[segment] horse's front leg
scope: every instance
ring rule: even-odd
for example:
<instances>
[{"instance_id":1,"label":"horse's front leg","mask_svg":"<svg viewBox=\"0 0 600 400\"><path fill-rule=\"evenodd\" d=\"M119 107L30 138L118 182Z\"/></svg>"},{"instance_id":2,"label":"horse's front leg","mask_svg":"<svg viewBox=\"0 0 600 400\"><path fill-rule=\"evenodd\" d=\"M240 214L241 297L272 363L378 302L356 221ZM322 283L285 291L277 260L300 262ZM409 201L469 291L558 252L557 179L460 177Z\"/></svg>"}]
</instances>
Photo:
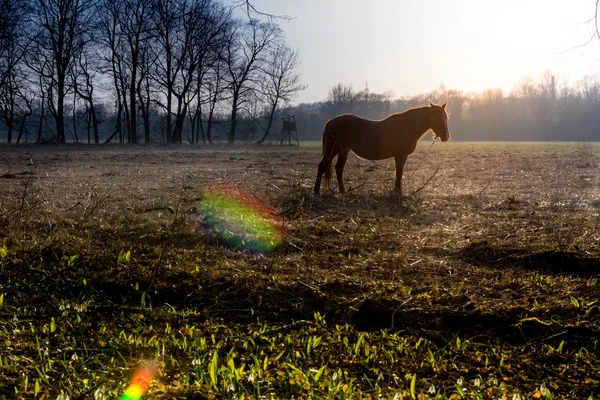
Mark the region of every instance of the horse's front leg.
<instances>
[{"instance_id":1,"label":"horse's front leg","mask_svg":"<svg viewBox=\"0 0 600 400\"><path fill-rule=\"evenodd\" d=\"M341 194L345 194L345 188L343 182L343 172L346 161L349 153L349 149L346 149L339 152L335 168L337 177L339 190Z\"/></svg>"},{"instance_id":2,"label":"horse's front leg","mask_svg":"<svg viewBox=\"0 0 600 400\"><path fill-rule=\"evenodd\" d=\"M402 196L402 178L404 166L407 158L407 155L399 155L395 157L396 177L394 191L400 196Z\"/></svg>"}]
</instances>

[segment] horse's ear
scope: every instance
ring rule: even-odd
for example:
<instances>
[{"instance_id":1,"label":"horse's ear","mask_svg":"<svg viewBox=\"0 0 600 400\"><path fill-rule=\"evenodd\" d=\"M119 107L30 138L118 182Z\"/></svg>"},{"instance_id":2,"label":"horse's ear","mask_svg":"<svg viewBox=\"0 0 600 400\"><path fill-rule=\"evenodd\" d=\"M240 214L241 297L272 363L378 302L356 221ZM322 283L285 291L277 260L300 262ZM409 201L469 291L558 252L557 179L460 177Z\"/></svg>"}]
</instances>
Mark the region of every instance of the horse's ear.
<instances>
[{"instance_id":1,"label":"horse's ear","mask_svg":"<svg viewBox=\"0 0 600 400\"><path fill-rule=\"evenodd\" d=\"M430 101L429 103L430 107L434 107L434 104Z\"/></svg>"},{"instance_id":2,"label":"horse's ear","mask_svg":"<svg viewBox=\"0 0 600 400\"><path fill-rule=\"evenodd\" d=\"M442 109L445 109L447 105L447 102L442 105Z\"/></svg>"}]
</instances>

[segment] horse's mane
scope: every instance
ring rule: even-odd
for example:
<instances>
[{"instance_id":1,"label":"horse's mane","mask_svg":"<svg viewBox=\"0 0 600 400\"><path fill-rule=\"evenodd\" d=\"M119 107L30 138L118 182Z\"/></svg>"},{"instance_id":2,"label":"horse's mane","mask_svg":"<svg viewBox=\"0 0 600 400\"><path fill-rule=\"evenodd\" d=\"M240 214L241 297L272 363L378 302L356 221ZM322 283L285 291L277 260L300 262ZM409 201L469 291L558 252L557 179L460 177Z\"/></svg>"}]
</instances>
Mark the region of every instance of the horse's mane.
<instances>
[{"instance_id":1,"label":"horse's mane","mask_svg":"<svg viewBox=\"0 0 600 400\"><path fill-rule=\"evenodd\" d=\"M411 108L408 109L403 111L390 114L388 117L387 117L383 119L387 119L395 116L408 114L412 114L413 112L420 111L427 109L431 109L433 108L429 105L424 105L426 106L419 106ZM448 113L446 108L442 108L443 112L444 112L446 117L448 117Z\"/></svg>"}]
</instances>

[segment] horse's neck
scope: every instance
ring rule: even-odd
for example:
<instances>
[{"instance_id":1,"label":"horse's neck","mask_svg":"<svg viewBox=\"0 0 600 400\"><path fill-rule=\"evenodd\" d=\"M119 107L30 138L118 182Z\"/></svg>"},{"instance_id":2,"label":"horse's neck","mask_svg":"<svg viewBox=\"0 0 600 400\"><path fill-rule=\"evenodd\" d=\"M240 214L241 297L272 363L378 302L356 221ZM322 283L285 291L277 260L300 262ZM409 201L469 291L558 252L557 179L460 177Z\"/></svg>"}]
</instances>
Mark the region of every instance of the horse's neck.
<instances>
[{"instance_id":1,"label":"horse's neck","mask_svg":"<svg viewBox=\"0 0 600 400\"><path fill-rule=\"evenodd\" d=\"M430 128L430 123L429 112L428 107L419 108L410 110L404 114L404 121L405 130L404 134L408 136L406 137L418 141Z\"/></svg>"}]
</instances>

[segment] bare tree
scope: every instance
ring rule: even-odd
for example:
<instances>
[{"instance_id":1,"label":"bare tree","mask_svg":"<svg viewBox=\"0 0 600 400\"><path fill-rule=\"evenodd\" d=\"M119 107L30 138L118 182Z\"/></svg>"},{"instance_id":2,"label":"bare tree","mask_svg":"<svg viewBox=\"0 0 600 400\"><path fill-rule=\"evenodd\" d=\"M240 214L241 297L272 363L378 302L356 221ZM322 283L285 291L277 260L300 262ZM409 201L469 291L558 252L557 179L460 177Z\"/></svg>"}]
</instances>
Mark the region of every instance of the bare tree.
<instances>
[{"instance_id":1,"label":"bare tree","mask_svg":"<svg viewBox=\"0 0 600 400\"><path fill-rule=\"evenodd\" d=\"M600 109L600 80L597 76L593 76L585 75L578 83L578 87L583 99L588 106L592 109Z\"/></svg>"},{"instance_id":2,"label":"bare tree","mask_svg":"<svg viewBox=\"0 0 600 400\"><path fill-rule=\"evenodd\" d=\"M123 113L126 129L128 143L137 143L137 133L138 89L140 82L145 77L141 77L142 62L145 58L144 52L154 31L153 15L155 8L155 0L101 0L100 6L102 34L101 40L103 51L104 70L111 76L116 96L117 114L115 130L106 142L110 141L117 134L122 138L121 120Z\"/></svg>"},{"instance_id":3,"label":"bare tree","mask_svg":"<svg viewBox=\"0 0 600 400\"><path fill-rule=\"evenodd\" d=\"M141 52L140 61L139 77L136 90L138 95L139 106L142 116L144 131L144 143L150 143L150 109L152 100L151 93L153 89L151 79L151 68L149 44L144 44Z\"/></svg>"},{"instance_id":4,"label":"bare tree","mask_svg":"<svg viewBox=\"0 0 600 400\"><path fill-rule=\"evenodd\" d=\"M166 114L166 125L167 141L172 142L172 113L173 91L178 68L181 68L181 64L174 60L174 52L180 50L180 41L183 34L181 31L181 21L187 5L185 0L158 0L156 6L155 21L157 46L155 46L155 70L154 77L164 92L162 93L165 98L166 104L160 103L164 109Z\"/></svg>"},{"instance_id":5,"label":"bare tree","mask_svg":"<svg viewBox=\"0 0 600 400\"><path fill-rule=\"evenodd\" d=\"M41 64L45 68L36 70L47 78L50 108L56 122L56 139L58 143L65 143L65 99L71 88L71 68L86 42L85 33L93 24L93 2L81 0L35 0L34 23L41 28L34 32L30 39L35 45L30 59L43 57L45 61L51 61L53 65ZM34 70L39 67L40 63L29 63Z\"/></svg>"},{"instance_id":6,"label":"bare tree","mask_svg":"<svg viewBox=\"0 0 600 400\"><path fill-rule=\"evenodd\" d=\"M232 30L233 22L230 10L211 0L203 0L198 8L197 16L199 23L194 35L193 50L196 55L196 68L194 94L196 102L195 116L196 128L196 142L198 142L199 129L204 134L201 109L203 103L210 103L209 99L214 98L215 102L220 97L224 89L222 69L223 70L222 56L227 41L228 33ZM204 83L215 89L215 96L207 99L202 98ZM209 108L209 120L214 112L214 103ZM207 132L210 140L210 130L207 126ZM192 137L194 129L192 124ZM209 73L214 70L214 74Z\"/></svg>"},{"instance_id":7,"label":"bare tree","mask_svg":"<svg viewBox=\"0 0 600 400\"><path fill-rule=\"evenodd\" d=\"M21 128L24 124L24 120L31 114L24 110L25 106L29 107L27 95L27 83L23 68L23 59L27 46L25 39L27 27L27 3L23 0L5 0L0 3L0 121L7 127L7 143L11 142L18 118L21 116Z\"/></svg>"},{"instance_id":8,"label":"bare tree","mask_svg":"<svg viewBox=\"0 0 600 400\"><path fill-rule=\"evenodd\" d=\"M256 20L252 20L246 24L240 25L235 29L226 46L226 63L231 94L231 118L228 142L231 144L235 142L238 112L242 106L250 97L255 95L255 91L259 88L258 76L264 60L264 54L280 37L280 29L272 23L262 23Z\"/></svg>"},{"instance_id":9,"label":"bare tree","mask_svg":"<svg viewBox=\"0 0 600 400\"><path fill-rule=\"evenodd\" d=\"M0 3L0 87L4 87L5 82L18 64L22 61L25 45L24 41L25 31L28 27L26 19L28 9L26 0L5 0Z\"/></svg>"},{"instance_id":10,"label":"bare tree","mask_svg":"<svg viewBox=\"0 0 600 400\"><path fill-rule=\"evenodd\" d=\"M124 60L126 51L125 48L125 39L122 34L120 20L124 4L123 0L104 0L99 3L98 11L99 19L99 32L97 40L100 50L99 52L100 58L103 62L102 71L111 77L114 93L116 97L115 103L117 110L117 115L115 121L115 127L112 135L107 139L105 143L110 142L117 134L121 143L123 142L122 117L124 113L127 117L125 121L128 127L128 112L125 106L126 102L126 94L127 90L126 85L127 80Z\"/></svg>"},{"instance_id":11,"label":"bare tree","mask_svg":"<svg viewBox=\"0 0 600 400\"><path fill-rule=\"evenodd\" d=\"M336 114L340 114L352 111L353 108L357 100L357 94L354 90L351 85L344 85L343 83L339 83L331 88L330 88L328 96L326 103Z\"/></svg>"},{"instance_id":12,"label":"bare tree","mask_svg":"<svg viewBox=\"0 0 600 400\"><path fill-rule=\"evenodd\" d=\"M154 11L154 4L153 0L124 0L124 7L121 22L121 32L127 45L128 51L126 61L126 66L128 70L129 82L127 86L129 101L129 135L128 142L133 143L137 143L137 95L138 74L141 67L142 53L144 48L143 43L149 40L154 30L152 19Z\"/></svg>"},{"instance_id":13,"label":"bare tree","mask_svg":"<svg viewBox=\"0 0 600 400\"><path fill-rule=\"evenodd\" d=\"M213 144L212 134L215 112L218 103L225 99L225 94L228 89L228 85L223 78L227 73L224 62L218 58L207 74L207 79L204 79L200 89L204 93L205 99L201 98L197 105L197 116L196 123L199 129L195 132L201 131L204 141L205 135L209 143ZM203 103L207 107L206 122L206 131L201 121L202 109ZM198 137L195 141L198 142Z\"/></svg>"},{"instance_id":14,"label":"bare tree","mask_svg":"<svg viewBox=\"0 0 600 400\"><path fill-rule=\"evenodd\" d=\"M89 114L90 124L88 124L88 143L90 136L90 125L93 130L94 136L94 143L99 144L99 139L98 122L94 100L94 79L97 72L92 70L90 63L90 54L84 51L79 54L76 65L75 64L72 70L73 76L73 85L75 92L86 104L86 113Z\"/></svg>"},{"instance_id":15,"label":"bare tree","mask_svg":"<svg viewBox=\"0 0 600 400\"><path fill-rule=\"evenodd\" d=\"M220 49L224 44L224 34L231 22L230 12L213 0L159 0L156 17L157 33L154 77L161 92L160 104L166 114L167 140L173 143L181 143L185 119L191 108L191 104L195 101L197 105L194 120L200 125L199 102L200 90L207 73L216 59L215 54L220 53Z\"/></svg>"},{"instance_id":16,"label":"bare tree","mask_svg":"<svg viewBox=\"0 0 600 400\"><path fill-rule=\"evenodd\" d=\"M267 125L261 139L256 142L258 144L263 144L270 132L276 110L281 102L290 102L294 94L306 88L300 82L300 75L296 70L300 63L298 51L291 49L285 45L281 44L272 49L269 53L269 57L266 61L263 71L266 79L262 87L262 92L268 105Z\"/></svg>"}]
</instances>

